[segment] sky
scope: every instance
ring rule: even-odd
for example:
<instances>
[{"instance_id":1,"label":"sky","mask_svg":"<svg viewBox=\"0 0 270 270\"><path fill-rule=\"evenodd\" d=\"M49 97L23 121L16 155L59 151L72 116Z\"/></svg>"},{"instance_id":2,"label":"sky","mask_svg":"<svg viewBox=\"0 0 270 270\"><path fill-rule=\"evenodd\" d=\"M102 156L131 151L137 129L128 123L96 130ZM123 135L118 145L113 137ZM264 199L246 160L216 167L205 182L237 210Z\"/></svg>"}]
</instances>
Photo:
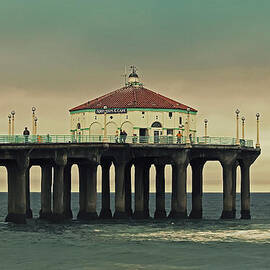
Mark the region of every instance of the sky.
<instances>
[{"instance_id":1,"label":"sky","mask_svg":"<svg viewBox=\"0 0 270 270\"><path fill-rule=\"evenodd\" d=\"M251 169L251 191L270 191L269 167L270 157L270 109L269 105L270 65L270 19L269 14L270 4L268 0L253 1L255 0L172 0L168 1L152 0L113 0L75 0L14 0L10 1L0 0L0 134L8 134L8 115L12 110L16 110L16 121L15 132L21 134L25 126L31 127L31 106L37 106L38 132L44 134L68 134L70 126L68 109L123 86L124 65L135 65L145 87L177 100L198 110L197 127L199 134L203 134L203 119L209 119L209 136L235 136L235 109L240 109L240 116L246 117L246 137L256 140L256 113L261 112L261 141L262 153ZM205 191L221 191L221 166L217 163L208 163L205 172ZM0 191L6 191L5 170L0 168ZM40 181L38 176L31 184L33 191L40 189ZM38 170L34 169L33 175L38 175ZM77 191L77 185L73 184L73 189Z\"/></svg>"}]
</instances>

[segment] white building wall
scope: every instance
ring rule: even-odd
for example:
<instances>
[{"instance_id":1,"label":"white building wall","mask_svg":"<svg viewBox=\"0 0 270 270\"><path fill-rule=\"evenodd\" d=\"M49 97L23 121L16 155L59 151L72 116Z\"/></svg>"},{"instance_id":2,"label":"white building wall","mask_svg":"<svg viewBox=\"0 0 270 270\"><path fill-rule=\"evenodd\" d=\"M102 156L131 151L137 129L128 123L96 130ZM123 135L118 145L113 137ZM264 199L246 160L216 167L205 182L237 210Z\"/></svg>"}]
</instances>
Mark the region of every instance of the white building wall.
<instances>
[{"instance_id":1,"label":"white building wall","mask_svg":"<svg viewBox=\"0 0 270 270\"><path fill-rule=\"evenodd\" d=\"M130 123L129 125L125 124L123 129L127 129L128 136L132 136L134 134L139 135L139 128L147 128L149 136L153 136L156 129L151 127L154 122L160 122L162 126L161 130L163 135L167 135L167 129L173 129L173 135L175 136L180 128L182 131L186 127L187 117L187 113L185 112L173 111L170 118L170 111L148 110L138 109L129 111L125 114L106 114L106 125L109 125L108 131L107 135L111 135L115 134L114 130L116 129L120 130L124 122L125 123ZM98 125L100 125L103 133L104 131L104 120L105 114L96 114L94 110L93 111L77 112L71 114L71 131L78 134L85 135L90 135L91 133L96 135L97 131L93 131L90 127L94 122ZM190 132L195 136L196 128L196 114L190 113ZM179 118L182 117L182 123L183 127L181 128ZM79 123L81 127L79 131L77 128ZM183 133L184 137L186 134L184 131Z\"/></svg>"}]
</instances>

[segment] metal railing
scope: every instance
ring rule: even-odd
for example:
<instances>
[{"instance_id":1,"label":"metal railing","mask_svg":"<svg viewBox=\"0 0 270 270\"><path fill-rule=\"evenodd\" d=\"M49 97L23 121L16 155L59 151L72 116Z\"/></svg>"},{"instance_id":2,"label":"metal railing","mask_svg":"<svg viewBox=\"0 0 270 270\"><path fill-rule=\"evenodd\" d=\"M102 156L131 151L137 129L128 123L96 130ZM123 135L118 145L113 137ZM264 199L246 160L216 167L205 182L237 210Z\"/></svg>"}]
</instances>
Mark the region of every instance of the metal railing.
<instances>
[{"instance_id":1,"label":"metal railing","mask_svg":"<svg viewBox=\"0 0 270 270\"><path fill-rule=\"evenodd\" d=\"M0 144L14 143L15 144L33 143L37 144L52 143L100 143L104 142L109 143L130 143L134 144L138 143L143 144L186 144L186 137L177 138L176 136L113 136L93 135L51 135L32 135L28 136L18 135L11 136L7 135L0 135ZM202 145L206 144L209 145L236 145L236 138L222 137L197 137L195 138L191 138L191 144ZM253 147L253 140L244 140L240 139L240 146L245 147Z\"/></svg>"}]
</instances>

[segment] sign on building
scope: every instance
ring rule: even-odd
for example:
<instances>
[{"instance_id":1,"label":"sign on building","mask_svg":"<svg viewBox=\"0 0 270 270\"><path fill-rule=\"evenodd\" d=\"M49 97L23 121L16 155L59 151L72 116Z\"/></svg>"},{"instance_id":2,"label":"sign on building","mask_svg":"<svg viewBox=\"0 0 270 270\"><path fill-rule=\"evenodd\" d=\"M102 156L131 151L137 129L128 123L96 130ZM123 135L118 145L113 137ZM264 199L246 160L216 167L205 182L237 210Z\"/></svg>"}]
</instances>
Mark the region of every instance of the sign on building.
<instances>
[{"instance_id":1,"label":"sign on building","mask_svg":"<svg viewBox=\"0 0 270 270\"><path fill-rule=\"evenodd\" d=\"M127 108L110 108L108 109L96 109L95 112L97 114L104 114L105 110L106 112L106 114L116 114L127 113Z\"/></svg>"}]
</instances>

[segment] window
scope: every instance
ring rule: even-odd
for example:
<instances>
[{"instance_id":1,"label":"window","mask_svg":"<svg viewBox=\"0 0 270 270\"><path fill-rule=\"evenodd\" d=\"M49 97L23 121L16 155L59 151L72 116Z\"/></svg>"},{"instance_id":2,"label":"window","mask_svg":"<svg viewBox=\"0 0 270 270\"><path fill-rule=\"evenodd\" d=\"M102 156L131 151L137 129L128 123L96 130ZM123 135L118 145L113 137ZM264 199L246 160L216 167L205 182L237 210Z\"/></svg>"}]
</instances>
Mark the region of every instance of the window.
<instances>
[{"instance_id":1,"label":"window","mask_svg":"<svg viewBox=\"0 0 270 270\"><path fill-rule=\"evenodd\" d=\"M154 122L151 127L161 128L162 126L160 122Z\"/></svg>"},{"instance_id":2,"label":"window","mask_svg":"<svg viewBox=\"0 0 270 270\"><path fill-rule=\"evenodd\" d=\"M173 135L173 129L167 129L167 135Z\"/></svg>"},{"instance_id":3,"label":"window","mask_svg":"<svg viewBox=\"0 0 270 270\"><path fill-rule=\"evenodd\" d=\"M142 114L144 115L145 113L143 110Z\"/></svg>"},{"instance_id":4,"label":"window","mask_svg":"<svg viewBox=\"0 0 270 270\"><path fill-rule=\"evenodd\" d=\"M97 116L95 116L94 119L97 120Z\"/></svg>"},{"instance_id":5,"label":"window","mask_svg":"<svg viewBox=\"0 0 270 270\"><path fill-rule=\"evenodd\" d=\"M156 120L158 120L158 116L156 116Z\"/></svg>"},{"instance_id":6,"label":"window","mask_svg":"<svg viewBox=\"0 0 270 270\"><path fill-rule=\"evenodd\" d=\"M169 112L169 117L171 120L172 116L172 112Z\"/></svg>"},{"instance_id":7,"label":"window","mask_svg":"<svg viewBox=\"0 0 270 270\"><path fill-rule=\"evenodd\" d=\"M128 115L126 115L126 119L128 119Z\"/></svg>"},{"instance_id":8,"label":"window","mask_svg":"<svg viewBox=\"0 0 270 270\"><path fill-rule=\"evenodd\" d=\"M182 117L179 117L179 124L182 125Z\"/></svg>"},{"instance_id":9,"label":"window","mask_svg":"<svg viewBox=\"0 0 270 270\"><path fill-rule=\"evenodd\" d=\"M81 129L81 124L79 122L77 125L77 129Z\"/></svg>"},{"instance_id":10,"label":"window","mask_svg":"<svg viewBox=\"0 0 270 270\"><path fill-rule=\"evenodd\" d=\"M110 116L110 119L113 119L113 116Z\"/></svg>"}]
</instances>

